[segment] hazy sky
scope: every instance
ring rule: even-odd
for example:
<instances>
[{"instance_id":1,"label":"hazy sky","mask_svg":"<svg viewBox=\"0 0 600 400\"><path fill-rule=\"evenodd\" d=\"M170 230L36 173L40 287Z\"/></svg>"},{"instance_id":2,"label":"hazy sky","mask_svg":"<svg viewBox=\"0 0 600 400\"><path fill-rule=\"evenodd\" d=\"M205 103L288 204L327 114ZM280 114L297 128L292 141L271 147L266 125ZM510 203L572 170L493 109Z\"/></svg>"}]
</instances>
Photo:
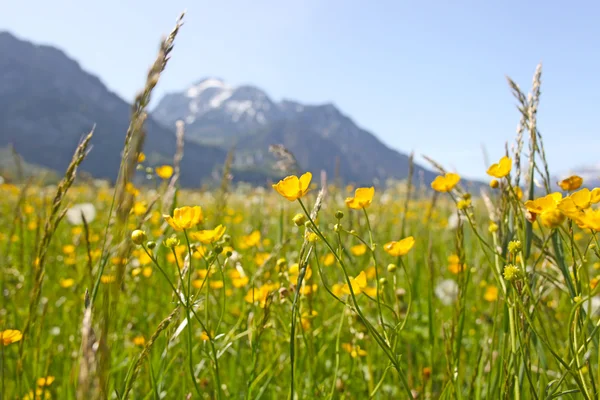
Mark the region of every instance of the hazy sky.
<instances>
[{"instance_id":1,"label":"hazy sky","mask_svg":"<svg viewBox=\"0 0 600 400\"><path fill-rule=\"evenodd\" d=\"M265 90L275 100L287 98L309 103L333 102L362 127L371 131L396 150L428 155L465 176L482 177L485 173L481 147L485 146L492 160L501 156L505 142L513 140L519 115L505 80L507 74L528 90L536 64L542 60L544 68L539 124L553 171L561 172L585 164L600 164L600 138L597 121L600 85L600 3L593 1L380 1L320 0L283 1L119 0L86 1L74 0L0 0L0 30L8 30L22 38L59 47L91 73L98 75L108 87L130 101L142 84L148 67L154 58L160 37L170 30L179 12L187 9L186 22L155 98L168 91L177 91L206 76L218 76L233 84L251 83Z\"/></svg>"}]
</instances>

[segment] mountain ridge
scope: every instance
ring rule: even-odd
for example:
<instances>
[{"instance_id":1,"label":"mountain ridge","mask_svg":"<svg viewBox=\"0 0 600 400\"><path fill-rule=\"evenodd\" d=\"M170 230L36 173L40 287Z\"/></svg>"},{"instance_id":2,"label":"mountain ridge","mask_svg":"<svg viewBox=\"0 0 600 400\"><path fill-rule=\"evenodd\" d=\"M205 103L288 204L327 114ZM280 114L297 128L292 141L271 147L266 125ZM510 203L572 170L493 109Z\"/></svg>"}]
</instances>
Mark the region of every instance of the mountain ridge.
<instances>
[{"instance_id":1,"label":"mountain ridge","mask_svg":"<svg viewBox=\"0 0 600 400\"><path fill-rule=\"evenodd\" d=\"M95 133L91 143L92 149L80 167L96 177L114 180L117 176L125 134L129 125L130 113L130 104L108 89L99 78L85 71L78 62L56 47L36 44L20 39L7 31L0 31L0 89L0 146L13 145L19 154L27 161L62 172L66 168L81 137L95 127ZM225 161L225 152L221 149L210 147L187 141L182 166L181 182L188 186L196 186L210 177L216 165ZM144 124L146 135L144 150L155 163L170 163L177 147L174 132L164 127L149 116Z\"/></svg>"},{"instance_id":2,"label":"mountain ridge","mask_svg":"<svg viewBox=\"0 0 600 400\"><path fill-rule=\"evenodd\" d=\"M177 120L186 121L186 133L192 141L225 147L234 144L241 155L236 160L236 165L249 165L257 162L267 166L273 161L266 153L269 144L282 144L294 153L303 168L314 170L323 169L333 176L339 170L342 180L362 184L383 183L388 179L404 179L408 174L408 156L390 148L372 133L358 126L354 121L331 102L320 104L305 104L286 98L280 101L273 101L264 90L252 85L232 86L221 78L209 77L196 81L181 91L168 93L159 101L151 113L160 122L169 126ZM427 183L434 179L435 174L422 166L415 165L415 176L421 175ZM313 143L302 142L301 138L310 139Z\"/></svg>"}]
</instances>

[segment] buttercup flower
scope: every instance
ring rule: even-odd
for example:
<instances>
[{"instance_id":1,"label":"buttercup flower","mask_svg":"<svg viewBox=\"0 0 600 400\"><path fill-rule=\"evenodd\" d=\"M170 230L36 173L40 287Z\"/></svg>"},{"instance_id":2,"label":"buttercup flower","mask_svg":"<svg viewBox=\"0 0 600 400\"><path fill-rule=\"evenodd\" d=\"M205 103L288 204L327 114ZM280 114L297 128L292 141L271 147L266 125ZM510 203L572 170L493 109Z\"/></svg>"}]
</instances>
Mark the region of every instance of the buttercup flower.
<instances>
[{"instance_id":1,"label":"buttercup flower","mask_svg":"<svg viewBox=\"0 0 600 400\"><path fill-rule=\"evenodd\" d=\"M565 216L558 207L559 202L562 200L562 194L558 192L547 195L547 196L533 200L529 200L525 204L526 209L530 212L539 216L540 223L544 226L550 228L555 228L561 224L564 220Z\"/></svg>"},{"instance_id":2,"label":"buttercup flower","mask_svg":"<svg viewBox=\"0 0 600 400\"><path fill-rule=\"evenodd\" d=\"M174 171L172 166L168 165L163 165L156 168L155 169L156 174L162 179L168 179L172 176Z\"/></svg>"},{"instance_id":3,"label":"buttercup flower","mask_svg":"<svg viewBox=\"0 0 600 400\"><path fill-rule=\"evenodd\" d=\"M46 377L38 378L36 383L38 387L45 387L49 386L55 381L55 377L53 376L48 376Z\"/></svg>"},{"instance_id":4,"label":"buttercup flower","mask_svg":"<svg viewBox=\"0 0 600 400\"><path fill-rule=\"evenodd\" d=\"M366 294L371 297L377 296L377 291L375 287L369 287L367 284L367 274L363 270L359 275L354 278L350 276L350 281L354 294L357 295L364 292ZM348 284L344 284L341 289L343 293L350 294L350 290Z\"/></svg>"},{"instance_id":5,"label":"buttercup flower","mask_svg":"<svg viewBox=\"0 0 600 400\"><path fill-rule=\"evenodd\" d=\"M460 180L460 175L453 173L447 173L442 176L437 176L431 184L431 187L435 190L439 192L448 192L452 190L456 186Z\"/></svg>"},{"instance_id":6,"label":"buttercup flower","mask_svg":"<svg viewBox=\"0 0 600 400\"><path fill-rule=\"evenodd\" d=\"M276 184L272 185L275 190L283 197L290 201L294 201L302 197L307 193L309 189L312 176L311 172L307 172L299 178L295 176L289 176L280 181Z\"/></svg>"},{"instance_id":7,"label":"buttercup flower","mask_svg":"<svg viewBox=\"0 0 600 400\"><path fill-rule=\"evenodd\" d=\"M562 190L567 191L571 191L576 190L582 186L583 180L580 176L574 175L565 179L558 183Z\"/></svg>"},{"instance_id":8,"label":"buttercup flower","mask_svg":"<svg viewBox=\"0 0 600 400\"><path fill-rule=\"evenodd\" d=\"M512 159L505 156L500 159L498 163L492 164L487 171L487 174L496 178L502 178L506 176L510 173L512 166Z\"/></svg>"},{"instance_id":9,"label":"buttercup flower","mask_svg":"<svg viewBox=\"0 0 600 400\"><path fill-rule=\"evenodd\" d=\"M185 229L189 229L201 223L204 219L202 210L200 206L196 206L192 207L184 206L186 207L177 208L174 210L172 218L170 215L163 215L163 217L168 224L176 231L182 231Z\"/></svg>"},{"instance_id":10,"label":"buttercup flower","mask_svg":"<svg viewBox=\"0 0 600 400\"><path fill-rule=\"evenodd\" d=\"M349 208L353 209L358 210L368 207L371 203L375 192L374 187L368 188L360 188L356 189L354 197L350 197L346 198L345 202Z\"/></svg>"},{"instance_id":11,"label":"buttercup flower","mask_svg":"<svg viewBox=\"0 0 600 400\"><path fill-rule=\"evenodd\" d=\"M21 331L17 330L9 329L8 330L0 331L0 343L1 341L4 346L20 341L22 339L22 335Z\"/></svg>"},{"instance_id":12,"label":"buttercup flower","mask_svg":"<svg viewBox=\"0 0 600 400\"><path fill-rule=\"evenodd\" d=\"M204 244L210 244L218 241L224 234L227 228L222 225L218 225L217 227L211 230L203 230L196 232L191 233L191 237L199 241Z\"/></svg>"},{"instance_id":13,"label":"buttercup flower","mask_svg":"<svg viewBox=\"0 0 600 400\"><path fill-rule=\"evenodd\" d=\"M415 243L415 240L413 236L409 236L399 241L393 241L389 242L384 245L384 250L389 254L396 257L406 255L413 247Z\"/></svg>"},{"instance_id":14,"label":"buttercup flower","mask_svg":"<svg viewBox=\"0 0 600 400\"><path fill-rule=\"evenodd\" d=\"M489 302L493 302L497 300L498 298L498 289L496 286L488 285L486 288L484 295L484 300L488 301Z\"/></svg>"},{"instance_id":15,"label":"buttercup flower","mask_svg":"<svg viewBox=\"0 0 600 400\"><path fill-rule=\"evenodd\" d=\"M584 188L559 201L558 207L565 215L574 220L578 220L583 211L591 207L591 205L600 202L600 188L593 189L591 192L588 188Z\"/></svg>"},{"instance_id":16,"label":"buttercup flower","mask_svg":"<svg viewBox=\"0 0 600 400\"><path fill-rule=\"evenodd\" d=\"M353 346L352 344L348 343L342 343L342 348L351 355L352 358L362 357L367 355L367 352L360 347L359 345Z\"/></svg>"}]
</instances>

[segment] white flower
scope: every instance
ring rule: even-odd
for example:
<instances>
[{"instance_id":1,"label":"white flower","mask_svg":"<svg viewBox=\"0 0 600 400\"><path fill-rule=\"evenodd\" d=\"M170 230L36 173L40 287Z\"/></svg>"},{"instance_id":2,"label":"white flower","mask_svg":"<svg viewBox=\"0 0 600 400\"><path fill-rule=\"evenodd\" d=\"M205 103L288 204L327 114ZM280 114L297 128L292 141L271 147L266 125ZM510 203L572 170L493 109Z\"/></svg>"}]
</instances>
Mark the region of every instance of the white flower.
<instances>
[{"instance_id":1,"label":"white flower","mask_svg":"<svg viewBox=\"0 0 600 400\"><path fill-rule=\"evenodd\" d=\"M96 210L95 206L91 203L80 203L68 209L66 213L66 217L69 223L73 225L83 225L83 220L82 215L88 223L92 222L95 218L96 214Z\"/></svg>"},{"instance_id":2,"label":"white flower","mask_svg":"<svg viewBox=\"0 0 600 400\"><path fill-rule=\"evenodd\" d=\"M453 280L447 279L442 281L436 286L434 291L439 300L445 305L449 305L453 303L457 298L459 289L457 283Z\"/></svg>"}]
</instances>

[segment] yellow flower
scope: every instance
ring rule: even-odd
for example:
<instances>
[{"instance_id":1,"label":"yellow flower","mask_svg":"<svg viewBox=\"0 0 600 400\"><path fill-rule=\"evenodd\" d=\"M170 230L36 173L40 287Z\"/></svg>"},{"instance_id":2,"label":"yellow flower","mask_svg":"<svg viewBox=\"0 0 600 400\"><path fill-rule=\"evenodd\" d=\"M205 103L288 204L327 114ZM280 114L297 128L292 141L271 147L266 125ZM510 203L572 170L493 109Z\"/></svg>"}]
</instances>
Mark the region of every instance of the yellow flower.
<instances>
[{"instance_id":1,"label":"yellow flower","mask_svg":"<svg viewBox=\"0 0 600 400\"><path fill-rule=\"evenodd\" d=\"M247 276L241 276L233 278L232 279L232 284L235 288L239 288L243 287L247 285L249 281L249 277Z\"/></svg>"},{"instance_id":2,"label":"yellow flower","mask_svg":"<svg viewBox=\"0 0 600 400\"><path fill-rule=\"evenodd\" d=\"M359 275L355 277L350 277L350 281L352 289L355 295L357 295L364 292L367 296L374 297L377 293L377 289L373 287L369 287L367 284L367 275L364 270ZM342 293L350 294L350 289L348 285L349 284L345 284L341 287Z\"/></svg>"},{"instance_id":3,"label":"yellow flower","mask_svg":"<svg viewBox=\"0 0 600 400\"><path fill-rule=\"evenodd\" d=\"M367 246L366 245L361 243L361 244L356 245L351 247L350 249L351 253L355 256L360 256L365 254L367 250Z\"/></svg>"},{"instance_id":4,"label":"yellow flower","mask_svg":"<svg viewBox=\"0 0 600 400\"><path fill-rule=\"evenodd\" d=\"M163 165L156 168L155 169L156 174L162 179L169 179L173 174L173 167L169 165Z\"/></svg>"},{"instance_id":5,"label":"yellow flower","mask_svg":"<svg viewBox=\"0 0 600 400\"><path fill-rule=\"evenodd\" d=\"M488 285L486 288L484 295L484 300L488 301L489 302L493 302L497 300L498 298L498 289L496 286Z\"/></svg>"},{"instance_id":6,"label":"yellow flower","mask_svg":"<svg viewBox=\"0 0 600 400\"><path fill-rule=\"evenodd\" d=\"M593 189L592 191L586 188L573 193L559 202L558 207L565 215L574 220L578 220L583 211L591 207L591 205L600 202L600 188Z\"/></svg>"},{"instance_id":7,"label":"yellow flower","mask_svg":"<svg viewBox=\"0 0 600 400\"><path fill-rule=\"evenodd\" d=\"M210 281L209 286L213 289L218 289L223 288L224 284L225 283L221 280L217 280L219 281Z\"/></svg>"},{"instance_id":8,"label":"yellow flower","mask_svg":"<svg viewBox=\"0 0 600 400\"><path fill-rule=\"evenodd\" d=\"M136 201L134 204L134 205L131 212L135 215L138 216L144 215L145 214L147 210L147 206L145 202L140 201Z\"/></svg>"},{"instance_id":9,"label":"yellow flower","mask_svg":"<svg viewBox=\"0 0 600 400\"><path fill-rule=\"evenodd\" d=\"M466 265L460 263L460 259L458 255L454 254L453 254L448 257L448 264L449 262L448 268L449 272L453 274L457 274L465 270L466 269Z\"/></svg>"},{"instance_id":10,"label":"yellow flower","mask_svg":"<svg viewBox=\"0 0 600 400\"><path fill-rule=\"evenodd\" d=\"M452 190L456 186L460 180L460 175L453 173L447 173L443 176L437 176L431 184L432 189L439 192L448 192Z\"/></svg>"},{"instance_id":11,"label":"yellow flower","mask_svg":"<svg viewBox=\"0 0 600 400\"><path fill-rule=\"evenodd\" d=\"M21 331L17 330L9 329L8 330L0 331L0 342L5 346L19 341L22 339L22 335Z\"/></svg>"},{"instance_id":12,"label":"yellow flower","mask_svg":"<svg viewBox=\"0 0 600 400\"><path fill-rule=\"evenodd\" d=\"M366 356L367 354L366 350L361 349L359 345L353 346L352 344L348 343L343 343L342 346L343 349L350 354L352 358L356 358L360 356Z\"/></svg>"},{"instance_id":13,"label":"yellow flower","mask_svg":"<svg viewBox=\"0 0 600 400\"><path fill-rule=\"evenodd\" d=\"M558 207L559 202L562 200L562 194L557 192L548 195L544 197L533 200L528 200L525 204L526 209L530 212L539 215L540 223L544 226L550 228L555 228L561 224L564 220L565 216Z\"/></svg>"},{"instance_id":14,"label":"yellow flower","mask_svg":"<svg viewBox=\"0 0 600 400\"><path fill-rule=\"evenodd\" d=\"M146 342L144 336L139 335L139 336L134 337L133 340L132 339L134 345L139 346L144 346Z\"/></svg>"},{"instance_id":15,"label":"yellow flower","mask_svg":"<svg viewBox=\"0 0 600 400\"><path fill-rule=\"evenodd\" d=\"M336 260L335 257L332 253L328 253L323 259L323 262L324 266L330 266L334 264Z\"/></svg>"},{"instance_id":16,"label":"yellow flower","mask_svg":"<svg viewBox=\"0 0 600 400\"><path fill-rule=\"evenodd\" d=\"M41 387L45 387L49 386L55 381L55 377L53 376L48 376L44 378L38 378L36 384L37 382L37 386Z\"/></svg>"},{"instance_id":17,"label":"yellow flower","mask_svg":"<svg viewBox=\"0 0 600 400\"><path fill-rule=\"evenodd\" d=\"M562 190L567 191L571 191L576 190L582 186L583 180L580 176L574 175L565 179L558 183Z\"/></svg>"},{"instance_id":18,"label":"yellow flower","mask_svg":"<svg viewBox=\"0 0 600 400\"><path fill-rule=\"evenodd\" d=\"M203 230L196 232L191 233L191 237L199 241L204 244L210 244L218 241L224 234L227 228L222 225L218 225L217 227L211 230Z\"/></svg>"},{"instance_id":19,"label":"yellow flower","mask_svg":"<svg viewBox=\"0 0 600 400\"><path fill-rule=\"evenodd\" d=\"M64 245L62 251L63 249L63 253L69 255L74 253L76 249L74 245Z\"/></svg>"},{"instance_id":20,"label":"yellow flower","mask_svg":"<svg viewBox=\"0 0 600 400\"><path fill-rule=\"evenodd\" d=\"M464 210L470 207L471 203L471 199L462 199L457 202L457 208L460 210Z\"/></svg>"},{"instance_id":21,"label":"yellow flower","mask_svg":"<svg viewBox=\"0 0 600 400\"><path fill-rule=\"evenodd\" d=\"M144 153L142 152L141 151L138 155L137 160L138 163L143 163L141 162L145 161L146 157Z\"/></svg>"},{"instance_id":22,"label":"yellow flower","mask_svg":"<svg viewBox=\"0 0 600 400\"><path fill-rule=\"evenodd\" d=\"M369 188L360 188L356 189L354 197L350 197L346 198L345 202L348 207L352 209L359 210L367 207L371 204L375 191L373 186Z\"/></svg>"},{"instance_id":23,"label":"yellow flower","mask_svg":"<svg viewBox=\"0 0 600 400\"><path fill-rule=\"evenodd\" d=\"M276 184L272 185L275 190L283 197L290 201L294 201L304 196L308 192L312 176L311 172L307 172L299 178L295 176L289 176L280 181Z\"/></svg>"},{"instance_id":24,"label":"yellow flower","mask_svg":"<svg viewBox=\"0 0 600 400\"><path fill-rule=\"evenodd\" d=\"M503 156L498 163L491 165L487 171L487 174L496 178L502 178L506 176L510 173L512 166L512 161L509 157Z\"/></svg>"},{"instance_id":25,"label":"yellow flower","mask_svg":"<svg viewBox=\"0 0 600 400\"><path fill-rule=\"evenodd\" d=\"M168 224L176 231L182 231L185 229L189 229L201 223L204 219L202 210L200 206L188 207L190 206L184 206L186 207L176 208L173 213L173 218L169 215L163 215L163 217Z\"/></svg>"},{"instance_id":26,"label":"yellow flower","mask_svg":"<svg viewBox=\"0 0 600 400\"><path fill-rule=\"evenodd\" d=\"M261 235L260 231L253 231L251 234L242 238L242 242L240 244L240 249L245 249L257 246L260 243L261 239Z\"/></svg>"},{"instance_id":27,"label":"yellow flower","mask_svg":"<svg viewBox=\"0 0 600 400\"><path fill-rule=\"evenodd\" d=\"M415 240L413 236L409 236L399 241L393 241L389 242L384 245L384 250L389 254L396 257L406 255L413 247L415 243Z\"/></svg>"},{"instance_id":28,"label":"yellow flower","mask_svg":"<svg viewBox=\"0 0 600 400\"><path fill-rule=\"evenodd\" d=\"M254 261L257 266L262 266L265 262L270 256L270 253L264 252L260 252L256 254L254 258Z\"/></svg>"},{"instance_id":29,"label":"yellow flower","mask_svg":"<svg viewBox=\"0 0 600 400\"><path fill-rule=\"evenodd\" d=\"M297 285L298 280L300 271L299 270L299 265L300 264L296 263L292 265L291 264L288 271L290 284ZM306 269L306 270L304 278L303 277L304 282L311 278L312 274L312 271L309 265Z\"/></svg>"},{"instance_id":30,"label":"yellow flower","mask_svg":"<svg viewBox=\"0 0 600 400\"><path fill-rule=\"evenodd\" d=\"M587 229L591 229L595 231L600 231L600 210L585 209L581 214L576 220L576 222L580 228Z\"/></svg>"},{"instance_id":31,"label":"yellow flower","mask_svg":"<svg viewBox=\"0 0 600 400\"><path fill-rule=\"evenodd\" d=\"M106 284L113 283L116 281L116 277L112 275L102 275L101 278L101 282Z\"/></svg>"},{"instance_id":32,"label":"yellow flower","mask_svg":"<svg viewBox=\"0 0 600 400\"><path fill-rule=\"evenodd\" d=\"M61 279L59 282L60 286L63 288L68 288L72 286L75 282L75 280L71 278L66 278L68 279Z\"/></svg>"}]
</instances>

